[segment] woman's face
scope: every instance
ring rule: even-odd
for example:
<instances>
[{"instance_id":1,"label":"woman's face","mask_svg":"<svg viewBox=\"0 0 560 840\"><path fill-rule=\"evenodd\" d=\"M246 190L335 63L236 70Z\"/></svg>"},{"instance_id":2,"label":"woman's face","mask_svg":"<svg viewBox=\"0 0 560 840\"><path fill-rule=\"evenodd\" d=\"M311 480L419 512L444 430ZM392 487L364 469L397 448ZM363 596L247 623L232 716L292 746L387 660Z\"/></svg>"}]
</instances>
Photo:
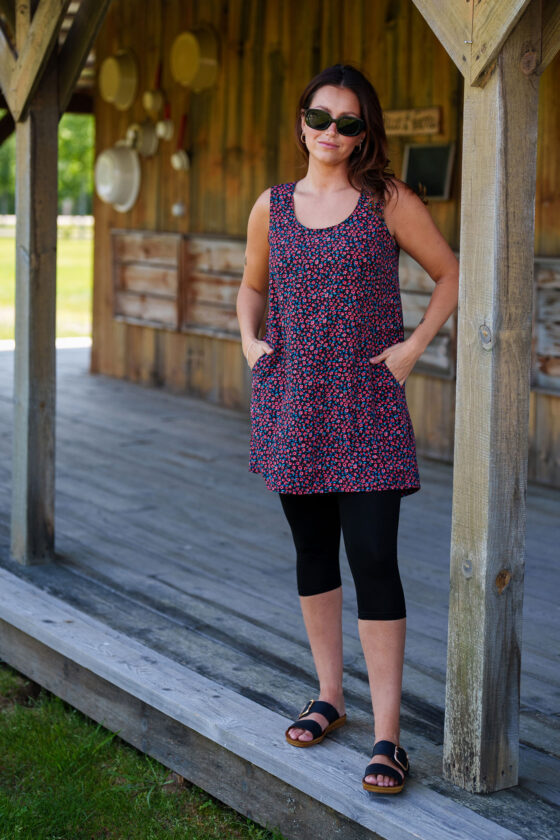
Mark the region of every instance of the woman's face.
<instances>
[{"instance_id":1,"label":"woman's face","mask_svg":"<svg viewBox=\"0 0 560 840\"><path fill-rule=\"evenodd\" d=\"M302 112L301 119L302 130L305 136L305 143L311 156L324 163L332 165L339 164L349 158L355 148L360 145L366 135L365 131L354 137L340 135L334 122L327 129L320 131L307 126ZM313 96L309 107L318 108L326 111L335 119L344 115L349 115L361 117L360 103L355 93L347 88L327 85L318 89Z\"/></svg>"}]
</instances>

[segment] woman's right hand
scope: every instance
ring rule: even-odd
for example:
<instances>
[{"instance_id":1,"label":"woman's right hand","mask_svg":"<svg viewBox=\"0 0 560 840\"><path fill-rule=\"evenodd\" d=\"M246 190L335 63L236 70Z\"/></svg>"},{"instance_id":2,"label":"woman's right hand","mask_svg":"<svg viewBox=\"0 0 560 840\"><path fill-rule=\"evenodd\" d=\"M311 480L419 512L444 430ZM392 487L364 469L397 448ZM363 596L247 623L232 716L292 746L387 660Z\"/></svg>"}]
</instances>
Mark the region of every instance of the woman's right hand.
<instances>
[{"instance_id":1,"label":"woman's right hand","mask_svg":"<svg viewBox=\"0 0 560 840\"><path fill-rule=\"evenodd\" d=\"M273 353L273 348L265 341L257 339L254 339L250 344L247 351L247 361L251 370L252 370L257 361L264 353L269 354Z\"/></svg>"}]
</instances>

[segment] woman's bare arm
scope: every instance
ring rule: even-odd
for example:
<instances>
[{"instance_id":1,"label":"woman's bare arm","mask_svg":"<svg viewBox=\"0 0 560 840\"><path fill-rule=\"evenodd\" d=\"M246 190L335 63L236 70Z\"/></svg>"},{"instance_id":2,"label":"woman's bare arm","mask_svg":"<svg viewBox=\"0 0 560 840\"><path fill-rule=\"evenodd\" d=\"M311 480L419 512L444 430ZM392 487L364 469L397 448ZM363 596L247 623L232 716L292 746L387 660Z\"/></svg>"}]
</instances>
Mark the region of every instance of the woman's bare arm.
<instances>
[{"instance_id":1,"label":"woman's bare arm","mask_svg":"<svg viewBox=\"0 0 560 840\"><path fill-rule=\"evenodd\" d=\"M268 353L266 342L257 342L257 334L266 306L268 291L269 267L268 269L269 249L268 239L270 208L270 188L259 196L252 209L248 220L247 241L243 278L237 295L236 308L242 340L242 349L249 363L248 352L251 347L251 355L255 354L255 362L260 352L256 354L257 346Z\"/></svg>"},{"instance_id":2,"label":"woman's bare arm","mask_svg":"<svg viewBox=\"0 0 560 840\"><path fill-rule=\"evenodd\" d=\"M434 281L435 285L428 307L418 326L405 341L387 349L381 354L373 359L376 363L384 361L399 382L404 382L418 359L457 306L458 294L459 264L450 247L434 223L428 210L419 197L403 183L395 182L398 192L388 200L385 215L387 226L401 248L421 265Z\"/></svg>"}]
</instances>

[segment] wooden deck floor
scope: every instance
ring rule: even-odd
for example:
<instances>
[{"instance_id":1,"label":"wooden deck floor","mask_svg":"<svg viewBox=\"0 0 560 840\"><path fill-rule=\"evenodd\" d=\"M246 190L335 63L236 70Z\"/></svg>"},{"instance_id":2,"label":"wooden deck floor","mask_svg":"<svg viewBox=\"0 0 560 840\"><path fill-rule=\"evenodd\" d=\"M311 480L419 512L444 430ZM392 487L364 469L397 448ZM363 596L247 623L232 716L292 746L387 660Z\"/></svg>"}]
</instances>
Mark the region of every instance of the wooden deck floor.
<instances>
[{"instance_id":1,"label":"wooden deck floor","mask_svg":"<svg viewBox=\"0 0 560 840\"><path fill-rule=\"evenodd\" d=\"M441 778L445 675L452 470L449 466L427 461L421 464L422 491L403 500L399 543L401 572L407 601L408 622L401 739L410 754L413 771L405 794L390 801L362 792L359 775L370 755L372 722L367 679L357 633L353 586L341 544L345 597L344 618L346 690L349 724L316 750L298 751L282 743L283 727L317 690L296 594L293 546L277 495L267 491L260 477L247 472L248 417L198 400L87 374L88 350L58 350L56 544L58 561L50 566L23 568L9 560L10 469L12 408L11 353L0 353L0 534L2 657L38 678L42 647L31 642L34 598L42 596L44 610L60 611L60 625L83 622L84 638L110 634L97 648L117 642L141 658L150 693L137 701L173 716L162 685L158 699L158 674L172 667L190 676L200 699L218 685L231 713L243 716L229 742L206 720L188 742L193 757L198 749L229 776L235 760L243 762L243 784L222 783L214 765L193 771L190 777L243 812L280 827L287 837L473 838L558 840L560 793L560 723L559 493L531 485L529 494L522 661L520 786L488 796L470 795ZM17 585L28 609L24 626L18 622ZM60 651L66 673L73 656L61 634ZM169 738L156 755L178 763ZM95 669L88 659L81 678L84 687ZM25 654L15 654L22 633L28 638ZM108 671L98 678L115 685L120 681ZM307 822L298 809L298 791L307 809ZM50 683L64 696L63 676ZM104 714L93 706L86 712L100 720ZM134 742L150 752L144 734ZM202 722L202 706L191 711ZM324 827L315 834L309 820Z\"/></svg>"}]
</instances>

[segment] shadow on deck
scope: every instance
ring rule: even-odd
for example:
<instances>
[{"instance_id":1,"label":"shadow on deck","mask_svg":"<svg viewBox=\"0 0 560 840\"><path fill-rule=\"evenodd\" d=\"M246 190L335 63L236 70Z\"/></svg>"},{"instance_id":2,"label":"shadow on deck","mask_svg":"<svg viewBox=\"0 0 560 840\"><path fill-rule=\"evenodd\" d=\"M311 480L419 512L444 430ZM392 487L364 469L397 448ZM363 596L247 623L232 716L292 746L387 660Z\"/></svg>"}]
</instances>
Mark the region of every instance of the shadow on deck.
<instances>
[{"instance_id":1,"label":"shadow on deck","mask_svg":"<svg viewBox=\"0 0 560 840\"><path fill-rule=\"evenodd\" d=\"M401 739L411 757L412 773L403 796L382 798L362 791L360 779L369 757L373 733L367 676L358 638L353 587L343 549L345 681L349 724L314 751L294 750L283 741L284 729L306 700L316 695L314 672L296 595L293 545L279 502L247 468L249 429L247 416L197 400L88 374L88 350L58 350L56 562L50 566L20 567L9 559L10 472L12 408L11 353L0 353L1 470L0 541L0 657L239 811L294 838L462 839L557 838L560 797L559 645L557 492L531 486L529 496L522 663L520 784L489 796L470 795L441 778L445 681L452 471L448 465L421 463L422 491L403 500L399 546L408 617Z\"/></svg>"}]
</instances>

